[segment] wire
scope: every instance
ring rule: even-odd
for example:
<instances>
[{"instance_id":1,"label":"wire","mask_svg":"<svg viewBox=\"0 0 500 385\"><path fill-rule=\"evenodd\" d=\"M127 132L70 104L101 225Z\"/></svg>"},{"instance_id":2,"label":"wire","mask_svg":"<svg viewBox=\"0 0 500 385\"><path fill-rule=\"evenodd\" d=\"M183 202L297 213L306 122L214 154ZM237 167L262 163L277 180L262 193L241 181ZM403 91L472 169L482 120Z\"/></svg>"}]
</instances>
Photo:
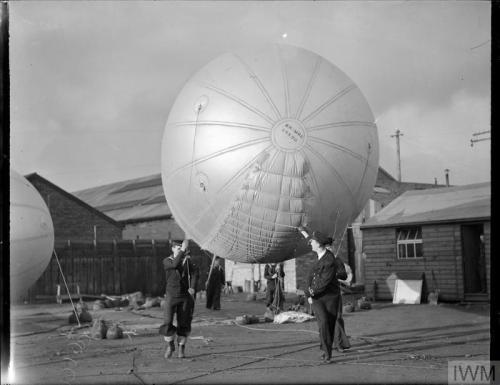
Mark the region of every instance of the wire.
<instances>
[{"instance_id":1,"label":"wire","mask_svg":"<svg viewBox=\"0 0 500 385\"><path fill-rule=\"evenodd\" d=\"M301 329L293 329L283 330L271 329L255 328L249 327L242 325L239 324L234 321L233 321L235 325L236 325L243 328L256 331L260 331L279 332L305 332L309 333L318 334L320 333L318 331L314 331Z\"/></svg>"}]
</instances>

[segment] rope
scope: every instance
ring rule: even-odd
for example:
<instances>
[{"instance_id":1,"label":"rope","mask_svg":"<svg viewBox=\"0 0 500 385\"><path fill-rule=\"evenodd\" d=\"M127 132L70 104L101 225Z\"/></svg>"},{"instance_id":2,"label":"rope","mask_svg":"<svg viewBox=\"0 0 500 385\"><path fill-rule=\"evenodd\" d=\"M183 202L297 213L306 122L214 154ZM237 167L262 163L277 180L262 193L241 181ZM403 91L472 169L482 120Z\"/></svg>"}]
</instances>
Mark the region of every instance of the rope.
<instances>
[{"instance_id":1,"label":"rope","mask_svg":"<svg viewBox=\"0 0 500 385\"><path fill-rule=\"evenodd\" d=\"M81 325L76 309L72 300L72 299L68 286L66 282L65 277L56 252L54 248L54 250L53 253L56 259L56 261L59 267L63 281L67 291L69 299L70 299L78 324L79 327L81 327Z\"/></svg>"},{"instance_id":2,"label":"rope","mask_svg":"<svg viewBox=\"0 0 500 385\"><path fill-rule=\"evenodd\" d=\"M348 226L346 226L343 233L340 241L336 251L334 255L336 258L338 254L342 244L345 234L347 230Z\"/></svg>"},{"instance_id":3,"label":"rope","mask_svg":"<svg viewBox=\"0 0 500 385\"><path fill-rule=\"evenodd\" d=\"M213 256L210 268L207 279L205 283L205 289L207 289L209 280L211 276L213 269L216 257L216 256L214 253Z\"/></svg>"},{"instance_id":4,"label":"rope","mask_svg":"<svg viewBox=\"0 0 500 385\"><path fill-rule=\"evenodd\" d=\"M191 185L193 170L195 168L194 164L195 154L196 136L197 132L197 128L199 116L199 114L203 106L200 102L196 111L196 117L194 135L192 151L192 155L191 168L189 185L189 189L191 192Z\"/></svg>"},{"instance_id":5,"label":"rope","mask_svg":"<svg viewBox=\"0 0 500 385\"><path fill-rule=\"evenodd\" d=\"M282 330L276 329L270 329L254 328L242 325L239 324L235 322L234 324L240 327L251 330L258 331L280 332L304 332L316 334L320 334L318 333L320 332L316 331L309 330L297 329Z\"/></svg>"},{"instance_id":6,"label":"rope","mask_svg":"<svg viewBox=\"0 0 500 385\"><path fill-rule=\"evenodd\" d=\"M188 288L191 288L191 283L189 267L189 261L190 257L186 258L186 256L183 258L185 258L185 262L187 266L188 282Z\"/></svg>"},{"instance_id":7,"label":"rope","mask_svg":"<svg viewBox=\"0 0 500 385\"><path fill-rule=\"evenodd\" d=\"M335 238L336 234L337 225L337 221L340 214L340 206L337 210L337 212L335 220L334 227L333 238Z\"/></svg>"}]
</instances>

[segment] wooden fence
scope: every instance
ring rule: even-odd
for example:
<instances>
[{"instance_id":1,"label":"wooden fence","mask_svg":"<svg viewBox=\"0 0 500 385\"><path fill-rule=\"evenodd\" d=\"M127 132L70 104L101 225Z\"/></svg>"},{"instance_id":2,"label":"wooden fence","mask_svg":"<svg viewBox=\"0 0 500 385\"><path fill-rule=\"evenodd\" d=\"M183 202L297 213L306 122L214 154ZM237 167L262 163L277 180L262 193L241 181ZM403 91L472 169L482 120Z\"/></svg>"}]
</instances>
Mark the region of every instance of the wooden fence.
<instances>
[{"instance_id":1,"label":"wooden fence","mask_svg":"<svg viewBox=\"0 0 500 385\"><path fill-rule=\"evenodd\" d=\"M67 283L72 294L76 292L74 285L78 284L81 295L120 295L140 291L145 295L157 296L164 294L165 286L165 275L162 262L164 258L171 254L171 249L168 240L144 240L127 240L104 242L56 242L55 250ZM43 298L53 297L55 302L57 291L57 285L61 285L61 294L67 294L56 258L53 256L47 268L42 275L30 289L28 295L30 302ZM203 290L211 261L211 255L191 242L190 246L192 261L200 268L200 279L198 285L198 290Z\"/></svg>"}]
</instances>

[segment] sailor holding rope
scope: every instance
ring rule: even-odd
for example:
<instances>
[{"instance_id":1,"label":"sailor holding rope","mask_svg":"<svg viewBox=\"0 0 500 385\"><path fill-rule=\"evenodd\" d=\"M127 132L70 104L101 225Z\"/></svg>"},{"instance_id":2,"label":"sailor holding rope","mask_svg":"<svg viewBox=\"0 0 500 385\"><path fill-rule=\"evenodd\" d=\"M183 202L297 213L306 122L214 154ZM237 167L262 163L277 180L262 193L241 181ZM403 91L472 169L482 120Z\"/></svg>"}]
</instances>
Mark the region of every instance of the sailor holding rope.
<instances>
[{"instance_id":1,"label":"sailor holding rope","mask_svg":"<svg viewBox=\"0 0 500 385\"><path fill-rule=\"evenodd\" d=\"M164 323L160 328L159 333L163 335L167 345L165 354L165 358L170 358L175 350L175 337L177 333L178 348L178 358L185 358L185 346L191 330L191 324L193 316L195 291L199 274L197 267L191 262L188 247L188 240L185 240L181 243L174 240L171 244L172 255L164 259L163 263L166 275L166 298L164 310ZM177 318L177 327L173 325L173 318L175 314Z\"/></svg>"},{"instance_id":2,"label":"sailor holding rope","mask_svg":"<svg viewBox=\"0 0 500 385\"><path fill-rule=\"evenodd\" d=\"M285 274L284 271L283 264L278 264L275 263L271 264L266 264L264 271L264 277L267 281L266 294L266 307L273 311L273 312L277 313L282 309L284 301L284 295L283 291L284 287L284 278Z\"/></svg>"},{"instance_id":3,"label":"sailor holding rope","mask_svg":"<svg viewBox=\"0 0 500 385\"><path fill-rule=\"evenodd\" d=\"M331 359L338 309L341 294L338 279L346 280L347 276L343 263L336 258L333 253L325 248L331 241L328 237L317 231L313 232L311 236L302 228L298 229L307 239L309 244L318 257L311 269L307 281L307 286L305 293L317 319L320 338L320 348L323 352L320 358L326 363L330 363Z\"/></svg>"}]
</instances>

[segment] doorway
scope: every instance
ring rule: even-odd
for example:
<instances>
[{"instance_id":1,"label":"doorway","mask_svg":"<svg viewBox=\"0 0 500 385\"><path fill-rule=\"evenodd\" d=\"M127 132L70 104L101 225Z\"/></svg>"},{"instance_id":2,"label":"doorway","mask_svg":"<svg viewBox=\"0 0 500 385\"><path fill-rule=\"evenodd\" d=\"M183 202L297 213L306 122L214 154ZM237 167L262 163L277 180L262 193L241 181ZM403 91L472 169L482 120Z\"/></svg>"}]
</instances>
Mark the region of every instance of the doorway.
<instances>
[{"instance_id":1,"label":"doorway","mask_svg":"<svg viewBox=\"0 0 500 385\"><path fill-rule=\"evenodd\" d=\"M352 279L352 283L357 282L356 279L359 277L356 277L355 272L356 271L355 254L356 249L354 240L354 236L352 227L348 227L347 232L347 263L351 268L353 276Z\"/></svg>"},{"instance_id":2,"label":"doorway","mask_svg":"<svg viewBox=\"0 0 500 385\"><path fill-rule=\"evenodd\" d=\"M487 294L485 250L484 246L483 225L481 224L473 224L469 225L461 225L462 243L463 270L464 274L464 294Z\"/></svg>"}]
</instances>

